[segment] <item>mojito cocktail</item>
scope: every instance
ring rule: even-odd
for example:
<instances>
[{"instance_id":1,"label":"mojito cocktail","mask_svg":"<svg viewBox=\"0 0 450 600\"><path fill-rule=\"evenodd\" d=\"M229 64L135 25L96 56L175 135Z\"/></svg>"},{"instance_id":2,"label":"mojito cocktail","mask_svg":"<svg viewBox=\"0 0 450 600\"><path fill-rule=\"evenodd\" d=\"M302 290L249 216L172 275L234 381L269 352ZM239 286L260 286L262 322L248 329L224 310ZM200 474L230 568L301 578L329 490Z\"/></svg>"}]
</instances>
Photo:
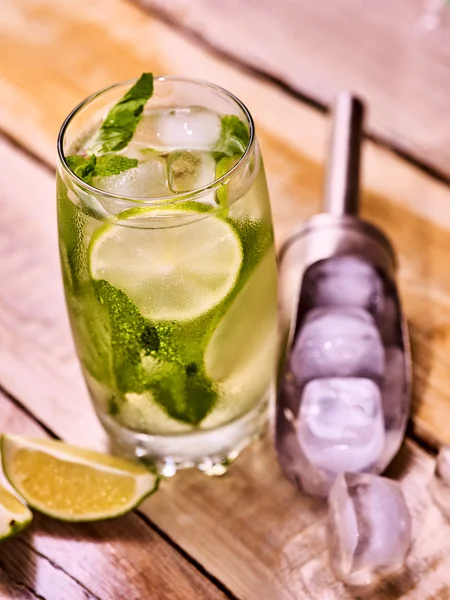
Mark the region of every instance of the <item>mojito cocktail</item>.
<instances>
[{"instance_id":1,"label":"mojito cocktail","mask_svg":"<svg viewBox=\"0 0 450 600\"><path fill-rule=\"evenodd\" d=\"M87 99L68 116L59 136L58 214L61 263L69 315L82 368L97 414L120 452L154 460L165 475L182 466L197 466L208 473L220 473L245 445L261 432L274 379L276 340L276 269L271 216L265 176L250 114L236 98L212 84L176 78L155 78L145 73L139 80L115 85Z\"/></svg>"}]
</instances>

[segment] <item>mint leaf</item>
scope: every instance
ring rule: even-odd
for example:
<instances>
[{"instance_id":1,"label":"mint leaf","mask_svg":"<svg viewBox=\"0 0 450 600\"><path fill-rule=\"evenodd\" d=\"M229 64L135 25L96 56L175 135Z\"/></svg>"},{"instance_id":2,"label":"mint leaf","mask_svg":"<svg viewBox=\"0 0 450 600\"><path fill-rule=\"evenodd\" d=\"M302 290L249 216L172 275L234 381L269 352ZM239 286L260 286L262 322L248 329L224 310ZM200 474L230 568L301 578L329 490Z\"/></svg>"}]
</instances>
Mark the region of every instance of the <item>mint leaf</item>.
<instances>
[{"instance_id":1,"label":"mint leaf","mask_svg":"<svg viewBox=\"0 0 450 600\"><path fill-rule=\"evenodd\" d=\"M91 181L94 171L95 172L97 157L93 154L85 157L80 155L75 155L66 157L66 161L71 171L81 179L87 183Z\"/></svg>"},{"instance_id":2,"label":"mint leaf","mask_svg":"<svg viewBox=\"0 0 450 600\"><path fill-rule=\"evenodd\" d=\"M204 372L203 361L189 361L187 365L170 360L166 353L169 348L178 357L177 349L171 348L171 325L166 323L157 324L147 321L124 293L104 280L94 281L99 307L108 314L107 322L109 327L110 345L112 356L112 368L116 386L121 395L131 392L140 394L146 391L151 392L152 397L167 413L171 417L190 424L197 424L202 421L217 401L217 394L212 383ZM116 401L109 404L109 409L112 414L120 412L121 403ZM143 354L155 358L151 367L144 367L142 360ZM89 315L96 319L96 307L89 307ZM89 335L95 333L101 322L89 328Z\"/></svg>"},{"instance_id":3,"label":"mint leaf","mask_svg":"<svg viewBox=\"0 0 450 600\"><path fill-rule=\"evenodd\" d=\"M118 151L126 147L133 135L141 116L144 106L153 93L153 75L150 73L144 73L136 83L110 111L107 116L100 129L99 142L102 144L101 151L106 152Z\"/></svg>"},{"instance_id":4,"label":"mint leaf","mask_svg":"<svg viewBox=\"0 0 450 600\"><path fill-rule=\"evenodd\" d=\"M98 157L94 154L86 157L79 155L74 155L66 157L67 164L74 174L87 183L91 183L93 177L104 177L118 174L129 169L134 168L138 165L138 160L136 159L118 155L106 155Z\"/></svg>"},{"instance_id":5,"label":"mint leaf","mask_svg":"<svg viewBox=\"0 0 450 600\"><path fill-rule=\"evenodd\" d=\"M101 177L116 175L124 171L137 167L138 163L137 159L119 155L104 155L97 158L96 166L94 175Z\"/></svg>"},{"instance_id":6,"label":"mint leaf","mask_svg":"<svg viewBox=\"0 0 450 600\"><path fill-rule=\"evenodd\" d=\"M236 115L227 115L222 118L221 125L222 126L220 139L214 150L217 152L230 156L237 154L243 155L249 142L249 130L246 124L240 120Z\"/></svg>"},{"instance_id":7,"label":"mint leaf","mask_svg":"<svg viewBox=\"0 0 450 600\"><path fill-rule=\"evenodd\" d=\"M124 96L109 112L100 129L99 137L100 151L105 153L122 150L126 146L132 137L142 114L144 106L153 93L153 75L149 73L144 73L135 84L128 90ZM139 160L121 156L104 156L98 157L94 154L89 156L75 155L66 157L66 161L70 169L81 179L89 184L94 176L108 176L117 174L137 166Z\"/></svg>"}]
</instances>

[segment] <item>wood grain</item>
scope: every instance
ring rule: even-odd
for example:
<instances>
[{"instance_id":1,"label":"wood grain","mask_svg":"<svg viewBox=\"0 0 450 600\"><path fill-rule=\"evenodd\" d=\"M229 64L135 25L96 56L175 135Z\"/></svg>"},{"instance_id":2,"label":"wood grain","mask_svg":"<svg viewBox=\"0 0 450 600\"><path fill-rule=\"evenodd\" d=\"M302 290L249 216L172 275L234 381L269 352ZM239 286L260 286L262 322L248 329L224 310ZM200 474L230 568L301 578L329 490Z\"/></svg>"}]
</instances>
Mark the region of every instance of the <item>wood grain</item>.
<instances>
[{"instance_id":1,"label":"wood grain","mask_svg":"<svg viewBox=\"0 0 450 600\"><path fill-rule=\"evenodd\" d=\"M120 0L99 0L91 4L69 0L56 4L50 0L3 0L0 24L0 127L50 164L55 164L55 140L60 123L73 106L88 94L113 81L127 78L146 70L203 77L229 88L245 101L255 116L268 174L277 241L281 243L295 223L319 210L328 122L321 114L255 77L248 76L208 53L135 7ZM450 250L450 189L369 141L364 148L364 190L362 214L386 230L398 250L400 262L399 280L412 333L415 365L414 424L418 434L432 444L450 440L450 409L447 372L450 364L447 348L450 337L450 278L446 263ZM62 293L57 280L44 293L48 298ZM49 211L53 211L53 199L48 183L46 192ZM59 386L52 393L65 395L63 379L59 377ZM78 371L78 365L64 362L64 369ZM44 353L33 371L38 370L47 359ZM69 407L73 420L78 418L74 407ZM49 250L52 264L56 264L56 255ZM53 220L47 226L56 236ZM62 51L54 52L52 44L56 44ZM7 176L6 186L15 187ZM66 327L61 316L60 327ZM41 227L36 220L32 227Z\"/></svg>"},{"instance_id":2,"label":"wood grain","mask_svg":"<svg viewBox=\"0 0 450 600\"><path fill-rule=\"evenodd\" d=\"M243 600L302 600L311 599L350 600L354 594L335 580L328 566L324 506L300 494L281 474L270 439L266 438L248 449L222 479L210 479L197 472L187 471L164 483L161 490L141 506L139 511L144 514L237 597ZM10 241L0 252L0 279L9 283L0 289L0 341L0 379L38 419L64 439L99 448L103 444L74 356L69 332L63 324L65 310L61 296L49 293L59 280L57 265L52 265L53 233L45 221L53 218L53 205L45 194L50 175L6 144L0 142L2 164L8 163L8 173L20 172L22 176L0 200L4 217L0 226L0 239ZM444 587L450 563L450 527L432 504L426 488L434 462L413 444L407 444L393 467L393 474L402 481L414 519L415 543L405 572L400 576L379 582L373 589L358 591L358 598L365 600L432 600ZM104 534L87 532L88 566L83 562L76 570L76 577L90 586L94 585L89 566L99 560L108 577L117 572L104 557L107 551L119 552L108 537L111 524L98 525ZM62 551L59 541L79 535L78 530L54 536L54 525L49 523L46 541L51 540L51 551L47 545L42 552L58 560L67 553L67 568L72 564L71 550ZM28 198L20 182L33 180L34 197L40 206L40 229L34 229L26 213ZM128 546L126 556L146 574L153 559L142 552L143 540L138 538L135 557ZM21 242L17 242L17 231L11 225L20 223ZM8 430L25 431L11 423L3 425ZM8 264L12 255L20 268L12 269ZM92 543L94 539L103 540L103 544ZM99 578L98 586L106 584ZM14 252L8 250L14 242Z\"/></svg>"},{"instance_id":3,"label":"wood grain","mask_svg":"<svg viewBox=\"0 0 450 600\"><path fill-rule=\"evenodd\" d=\"M42 598L46 600L75 600L82 599L97 600L157 598L162 600L197 599L225 599L224 595L143 521L139 516L132 514L110 521L83 524L63 523L36 513L32 525L24 532L0 545L0 598ZM48 437L42 428L0 392L0 431L40 437Z\"/></svg>"},{"instance_id":4,"label":"wood grain","mask_svg":"<svg viewBox=\"0 0 450 600\"><path fill-rule=\"evenodd\" d=\"M12 540L2 545L0 556L0 598L9 599L16 598L22 600L36 599L55 600L67 599L72 600L98 600L98 597L94 595L61 569L46 558L35 551L27 542L28 535L23 533L23 537Z\"/></svg>"},{"instance_id":5,"label":"wood grain","mask_svg":"<svg viewBox=\"0 0 450 600\"><path fill-rule=\"evenodd\" d=\"M293 222L318 210L326 121L318 114L272 87L227 66L133 7L117 0L81 4L68 0L57 5L47 0L23 0L19 5L7 0L0 24L0 92L0 125L42 158L54 162L54 135L63 117L82 96L104 84L147 70L200 75L232 89L248 104L255 115L269 173L278 241L285 236ZM331 600L356 598L354 593L335 581L326 563L324 507L304 497L281 476L269 438L247 450L225 478L213 481L195 472L180 473L140 509L200 564L224 583L236 596L246 600L326 598ZM66 440L101 448L105 442L90 405L75 358L65 315L57 260L51 175L6 144L0 142L0 164L8 166L0 172L0 280L7 283L0 287L0 382L23 402L29 410ZM400 250L402 287L415 341L417 381L423 386L415 410L415 423L434 441L448 437L444 422L449 410L445 390L447 307L450 290L445 258L449 248L450 208L448 189L370 143L366 146L364 214L384 225ZM429 500L427 484L434 462L414 445L407 444L397 462L394 473L402 480L414 518L415 544L404 575L379 583L374 590L358 592L358 598L425 600L445 597L450 538L449 527ZM61 44L60 54L47 46L49 39Z\"/></svg>"},{"instance_id":6,"label":"wood grain","mask_svg":"<svg viewBox=\"0 0 450 600\"><path fill-rule=\"evenodd\" d=\"M445 19L441 29L427 33L423 21L426 3L422 0L379 0L375 2L361 2L357 0L338 0L326 5L315 0L283 0L275 3L268 0L230 0L224 3L201 0L194 2L187 0L136 0L140 4L168 17L170 21L193 32L213 47L231 56L238 62L268 74L289 87L323 105L329 105L341 89L351 89L366 98L370 106L369 128L372 133L450 175L450 109L448 101L450 90L450 47L448 43L450 12L444 13Z\"/></svg>"}]
</instances>

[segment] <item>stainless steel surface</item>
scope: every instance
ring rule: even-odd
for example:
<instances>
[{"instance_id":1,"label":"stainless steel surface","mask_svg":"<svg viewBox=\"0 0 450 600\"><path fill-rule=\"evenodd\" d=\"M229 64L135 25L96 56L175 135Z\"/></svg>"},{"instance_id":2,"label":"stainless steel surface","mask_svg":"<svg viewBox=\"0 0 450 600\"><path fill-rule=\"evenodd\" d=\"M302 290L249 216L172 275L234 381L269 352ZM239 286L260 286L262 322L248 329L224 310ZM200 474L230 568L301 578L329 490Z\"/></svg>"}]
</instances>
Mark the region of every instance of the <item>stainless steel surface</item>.
<instances>
[{"instance_id":1,"label":"stainless steel surface","mask_svg":"<svg viewBox=\"0 0 450 600\"><path fill-rule=\"evenodd\" d=\"M352 254L366 260L393 280L396 272L396 262L394 250L386 237L379 230L369 223L350 216L338 217L324 213L312 217L295 233L287 240L280 251L279 264L279 278L280 300L279 305L281 329L283 333L284 346L290 345L296 326L303 276L307 269L316 262L332 257Z\"/></svg>"},{"instance_id":2,"label":"stainless steel surface","mask_svg":"<svg viewBox=\"0 0 450 600\"><path fill-rule=\"evenodd\" d=\"M361 142L364 118L364 103L349 92L342 92L338 98L333 116L333 128L324 197L325 211L336 216L358 214L359 194L359 185Z\"/></svg>"},{"instance_id":3,"label":"stainless steel surface","mask_svg":"<svg viewBox=\"0 0 450 600\"><path fill-rule=\"evenodd\" d=\"M299 446L296 425L304 384L295 379L290 358L306 314L315 307L309 272L316 263L341 256L354 256L370 264L382 279L384 300L371 311L387 355L392 351L404 359L393 370L386 360L386 370L383 380L377 381L382 393L386 432L386 446L372 470L377 473L385 469L398 450L404 435L410 403L412 372L408 333L395 280L397 264L394 250L387 237L377 227L358 218L360 147L364 110L362 102L345 92L337 102L329 168L324 203L327 212L314 216L295 231L280 250L279 262L281 343L276 424L276 446L280 462L287 476L306 492L313 495L326 496L331 482L325 474L308 463Z\"/></svg>"}]
</instances>

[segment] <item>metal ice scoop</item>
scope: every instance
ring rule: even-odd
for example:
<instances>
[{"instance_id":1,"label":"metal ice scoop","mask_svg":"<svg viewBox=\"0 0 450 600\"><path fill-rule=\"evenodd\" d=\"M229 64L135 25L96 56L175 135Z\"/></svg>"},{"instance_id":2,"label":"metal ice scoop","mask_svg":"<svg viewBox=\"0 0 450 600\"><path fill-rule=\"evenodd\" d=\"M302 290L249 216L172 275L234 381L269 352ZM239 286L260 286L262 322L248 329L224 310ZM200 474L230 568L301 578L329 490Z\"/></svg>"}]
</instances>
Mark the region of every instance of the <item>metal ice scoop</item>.
<instances>
[{"instance_id":1,"label":"metal ice scoop","mask_svg":"<svg viewBox=\"0 0 450 600\"><path fill-rule=\"evenodd\" d=\"M287 476L309 494L326 496L339 471L382 473L399 448L403 438L410 406L411 362L407 328L395 283L396 263L394 251L388 239L377 227L358 218L360 151L364 112L364 103L345 91L339 97L335 109L330 161L325 189L324 213L313 216L285 242L280 255L280 304L284 354L280 364L276 422L276 446L280 462Z\"/></svg>"}]
</instances>

